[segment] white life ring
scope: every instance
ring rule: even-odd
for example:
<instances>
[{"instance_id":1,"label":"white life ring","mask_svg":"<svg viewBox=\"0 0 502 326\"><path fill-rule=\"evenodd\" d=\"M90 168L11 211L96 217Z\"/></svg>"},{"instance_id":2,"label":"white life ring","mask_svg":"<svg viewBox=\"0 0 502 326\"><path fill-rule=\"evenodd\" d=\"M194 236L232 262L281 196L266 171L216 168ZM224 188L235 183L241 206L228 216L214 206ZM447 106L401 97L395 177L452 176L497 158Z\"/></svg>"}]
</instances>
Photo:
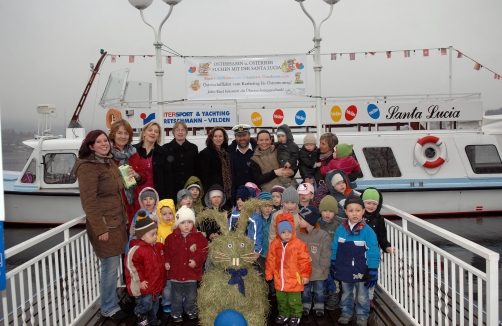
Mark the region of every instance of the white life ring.
<instances>
[{"instance_id":1,"label":"white life ring","mask_svg":"<svg viewBox=\"0 0 502 326\"><path fill-rule=\"evenodd\" d=\"M446 159L446 146L440 138L433 136L428 135L418 140L415 146L414 151L414 155L417 162L421 165L426 168L436 168L440 166L445 163ZM425 151L430 148L433 149L435 153L434 157L429 158L425 155Z\"/></svg>"}]
</instances>

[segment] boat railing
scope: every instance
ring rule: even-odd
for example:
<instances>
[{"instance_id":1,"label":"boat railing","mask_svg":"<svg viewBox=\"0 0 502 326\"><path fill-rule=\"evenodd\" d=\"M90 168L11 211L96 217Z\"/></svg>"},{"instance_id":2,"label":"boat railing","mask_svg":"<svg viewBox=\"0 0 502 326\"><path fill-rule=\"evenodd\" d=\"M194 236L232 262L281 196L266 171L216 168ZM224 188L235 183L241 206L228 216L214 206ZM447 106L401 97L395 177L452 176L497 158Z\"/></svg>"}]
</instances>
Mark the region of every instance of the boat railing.
<instances>
[{"instance_id":1,"label":"boat railing","mask_svg":"<svg viewBox=\"0 0 502 326\"><path fill-rule=\"evenodd\" d=\"M400 221L386 221L389 242L396 248L395 254L383 253L379 271L379 286L416 325L499 325L499 300L498 296L499 282L498 276L499 254L462 237L457 235L391 206L382 205L387 211L400 217ZM421 238L408 229L418 227L423 229L466 249L470 253L478 256L485 260L480 269L431 243Z\"/></svg>"}]
</instances>

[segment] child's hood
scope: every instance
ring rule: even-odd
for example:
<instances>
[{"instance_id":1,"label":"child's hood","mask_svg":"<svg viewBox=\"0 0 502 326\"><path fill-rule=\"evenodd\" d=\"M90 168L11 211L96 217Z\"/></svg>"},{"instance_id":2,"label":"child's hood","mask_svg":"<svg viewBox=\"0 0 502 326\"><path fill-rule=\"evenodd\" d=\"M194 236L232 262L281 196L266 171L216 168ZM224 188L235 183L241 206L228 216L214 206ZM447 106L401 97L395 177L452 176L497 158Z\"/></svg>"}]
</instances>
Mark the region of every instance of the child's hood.
<instances>
[{"instance_id":1,"label":"child's hood","mask_svg":"<svg viewBox=\"0 0 502 326\"><path fill-rule=\"evenodd\" d=\"M343 158L347 157L351 155L353 146L352 144L342 143L343 144L338 144L336 145L337 153L337 157L339 158Z\"/></svg>"},{"instance_id":2,"label":"child's hood","mask_svg":"<svg viewBox=\"0 0 502 326\"><path fill-rule=\"evenodd\" d=\"M154 188L150 187L145 187L145 188L141 190L138 196L138 200L141 208L142 209L146 210L143 205L141 198L142 193L148 190L153 191L155 195L156 198L155 199L156 202L154 208L152 212L147 212L151 214L149 215L155 215L151 217L153 218L157 218L158 217L157 212L157 208L159 201L159 196L157 192Z\"/></svg>"},{"instance_id":3,"label":"child's hood","mask_svg":"<svg viewBox=\"0 0 502 326\"><path fill-rule=\"evenodd\" d=\"M157 211L159 219L159 225L171 226L174 225L175 221L174 217L176 213L174 202L172 199L164 199L160 201L159 202L157 206ZM173 219L171 222L167 223L163 221L162 217L161 210L164 207L168 207L172 210L173 214Z\"/></svg>"},{"instance_id":4,"label":"child's hood","mask_svg":"<svg viewBox=\"0 0 502 326\"><path fill-rule=\"evenodd\" d=\"M377 189L372 187L368 187L368 188L364 190L361 194L361 199L365 191L369 189L373 189L377 191L379 195L379 202L376 210L372 213L370 213L366 211L365 214L366 216L368 213L368 216L377 215L379 215L383 204L383 197L381 192Z\"/></svg>"},{"instance_id":5,"label":"child's hood","mask_svg":"<svg viewBox=\"0 0 502 326\"><path fill-rule=\"evenodd\" d=\"M206 206L212 208L212 206L209 199L209 193L213 190L220 190L223 194L223 199L221 204L220 207L224 205L227 199L224 190L224 188L218 184L213 184L208 190L205 195L204 198L204 202Z\"/></svg>"},{"instance_id":6,"label":"child's hood","mask_svg":"<svg viewBox=\"0 0 502 326\"><path fill-rule=\"evenodd\" d=\"M186 190L186 188L191 184L193 184L195 183L199 185L200 189L199 199L203 199L205 194L203 186L201 180L196 176L191 176L186 182L184 186Z\"/></svg>"},{"instance_id":7,"label":"child's hood","mask_svg":"<svg viewBox=\"0 0 502 326\"><path fill-rule=\"evenodd\" d=\"M286 124L284 124L280 126L276 129L279 131L279 130L283 130L285 133L287 138L287 142L293 142L294 140L294 138L290 129L288 125Z\"/></svg>"},{"instance_id":8,"label":"child's hood","mask_svg":"<svg viewBox=\"0 0 502 326\"><path fill-rule=\"evenodd\" d=\"M291 224L292 230L292 236L290 241L295 238L296 238L296 229L293 215L290 213L281 213L276 216L276 236L279 240L280 238L280 236L278 230L279 223L282 221L287 221Z\"/></svg>"},{"instance_id":9,"label":"child's hood","mask_svg":"<svg viewBox=\"0 0 502 326\"><path fill-rule=\"evenodd\" d=\"M358 186L355 182L350 182L350 181L347 175L344 171L338 170L334 169L336 170L332 170L327 173L325 178L325 182L329 190L331 195L339 202L340 193L334 189L334 188L331 182L332 179L335 174L340 174L343 178L346 184L346 189L343 195L344 196L342 199L347 197L347 196L350 192Z\"/></svg>"}]
</instances>

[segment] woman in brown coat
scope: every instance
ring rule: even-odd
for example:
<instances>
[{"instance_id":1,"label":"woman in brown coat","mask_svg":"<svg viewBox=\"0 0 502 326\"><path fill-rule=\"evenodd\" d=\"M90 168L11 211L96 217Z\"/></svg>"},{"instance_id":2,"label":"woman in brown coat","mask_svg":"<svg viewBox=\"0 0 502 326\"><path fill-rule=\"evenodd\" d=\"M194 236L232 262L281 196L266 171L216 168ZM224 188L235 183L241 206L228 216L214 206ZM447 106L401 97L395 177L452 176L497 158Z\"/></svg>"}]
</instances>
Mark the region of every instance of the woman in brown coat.
<instances>
[{"instance_id":1,"label":"woman in brown coat","mask_svg":"<svg viewBox=\"0 0 502 326\"><path fill-rule=\"evenodd\" d=\"M121 194L123 187L122 175L113 161L110 151L110 143L106 133L100 130L92 130L85 138L79 150L79 158L75 164L74 171L78 178L82 206L86 216L86 232L96 254L101 260L101 281L100 285L101 299L101 314L106 317L110 317L114 319L122 319L127 317L127 313L119 308L116 287L118 275L117 270L120 263L120 255L123 254L127 243L126 228L127 217Z\"/></svg>"}]
</instances>

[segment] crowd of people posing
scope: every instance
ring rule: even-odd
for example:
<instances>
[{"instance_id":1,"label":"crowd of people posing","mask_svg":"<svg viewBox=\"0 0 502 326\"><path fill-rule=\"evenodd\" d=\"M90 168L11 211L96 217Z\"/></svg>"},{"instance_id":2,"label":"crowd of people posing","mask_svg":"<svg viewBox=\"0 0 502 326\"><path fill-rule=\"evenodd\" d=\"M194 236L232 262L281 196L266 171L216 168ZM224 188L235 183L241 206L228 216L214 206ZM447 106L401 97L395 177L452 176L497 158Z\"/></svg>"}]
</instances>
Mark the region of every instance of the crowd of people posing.
<instances>
[{"instance_id":1,"label":"crowd of people posing","mask_svg":"<svg viewBox=\"0 0 502 326\"><path fill-rule=\"evenodd\" d=\"M309 315L311 310L320 318L326 310L342 309L339 324L347 324L352 320L354 301L358 325L366 325L373 300L373 290L377 280L381 249L390 254L395 250L388 241L384 221L379 213L383 202L382 194L375 188L367 188L361 196L354 194L354 181L362 171L352 155L352 144L339 144L335 134L325 133L319 138L319 148L314 134L306 134L301 148L295 143L290 128L286 125L279 126L274 136L266 130L259 131L255 139L251 138L249 125L238 125L233 128L235 139L229 144L228 132L222 127L214 127L208 135L203 150L187 140L187 127L184 122L177 122L173 127L174 140L164 145L159 144L164 131L157 122L150 122L142 128L139 144L132 144L133 129L125 119L113 123L109 135L100 130L91 131L83 141L74 170L78 178L82 205L87 217L86 228L90 242L101 261L101 315L122 320L128 314L120 307L116 293L117 268L123 260L128 292L136 301L135 311L139 325L154 325L158 323L157 312L160 307L177 322L183 321L183 310L191 320L198 317L196 302L197 286L205 270L212 268L207 256L208 244L221 234L219 226L211 221L196 222L196 215L207 208L228 212L228 229L234 229L245 201L253 198L270 201L249 218L247 235L253 241L256 264L269 286L269 295L277 297L279 314L275 320L279 324L299 325L301 317ZM124 178L134 179L133 184L124 183ZM295 177L299 170L301 183Z\"/></svg>"}]
</instances>

